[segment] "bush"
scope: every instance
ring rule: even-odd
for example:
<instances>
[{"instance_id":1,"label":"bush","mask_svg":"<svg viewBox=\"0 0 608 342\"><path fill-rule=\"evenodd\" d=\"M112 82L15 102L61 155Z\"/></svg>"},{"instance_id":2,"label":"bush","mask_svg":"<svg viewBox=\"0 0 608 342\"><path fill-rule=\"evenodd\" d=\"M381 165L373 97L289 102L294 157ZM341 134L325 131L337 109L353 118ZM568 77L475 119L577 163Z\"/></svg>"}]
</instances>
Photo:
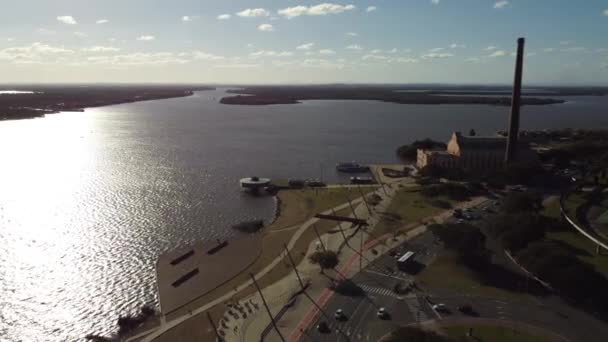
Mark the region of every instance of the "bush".
<instances>
[{"instance_id":1,"label":"bush","mask_svg":"<svg viewBox=\"0 0 608 342\"><path fill-rule=\"evenodd\" d=\"M502 205L501 209L507 213L532 212L536 212L542 209L542 201L541 197L536 194L530 193L511 193L502 200Z\"/></svg>"},{"instance_id":2,"label":"bush","mask_svg":"<svg viewBox=\"0 0 608 342\"><path fill-rule=\"evenodd\" d=\"M328 250L326 251L318 251L310 255L309 259L311 263L319 265L322 271L326 269L333 269L338 265L339 261L338 254L334 251Z\"/></svg>"},{"instance_id":3,"label":"bush","mask_svg":"<svg viewBox=\"0 0 608 342\"><path fill-rule=\"evenodd\" d=\"M517 251L527 247L529 243L540 240L545 236L545 232L551 221L543 216L533 213L524 213L515 214L503 214L496 217L488 224L487 229L490 234L495 238L500 241L504 248L511 251Z\"/></svg>"}]
</instances>

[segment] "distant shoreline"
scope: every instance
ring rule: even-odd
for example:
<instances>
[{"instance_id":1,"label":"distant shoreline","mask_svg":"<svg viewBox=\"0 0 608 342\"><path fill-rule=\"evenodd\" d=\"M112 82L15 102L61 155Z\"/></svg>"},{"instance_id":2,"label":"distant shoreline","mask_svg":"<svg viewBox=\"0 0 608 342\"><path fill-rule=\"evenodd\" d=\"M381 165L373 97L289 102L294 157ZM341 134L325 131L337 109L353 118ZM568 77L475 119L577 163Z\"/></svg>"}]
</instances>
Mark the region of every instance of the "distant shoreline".
<instances>
[{"instance_id":1,"label":"distant shoreline","mask_svg":"<svg viewBox=\"0 0 608 342\"><path fill-rule=\"evenodd\" d=\"M495 88L468 89L460 87L452 88L443 88L419 90L412 89L404 90L400 87L386 86L254 86L244 88L227 90L233 96L225 96L219 102L228 105L252 105L297 104L307 100L367 100L403 104L437 105L442 104L472 104L506 106L511 106L511 94L508 88L502 87ZM567 100L551 97L566 96L600 96L608 94L608 89L586 89L557 88L547 91L540 91L525 95L522 99L522 105L540 105L563 104Z\"/></svg>"},{"instance_id":2,"label":"distant shoreline","mask_svg":"<svg viewBox=\"0 0 608 342\"><path fill-rule=\"evenodd\" d=\"M0 95L0 121L7 120L15 120L41 118L48 114L53 114L61 112L83 112L87 108L93 108L114 105L192 96L196 91L216 90L211 87L170 87L151 86L129 87L103 87L99 87L33 88L32 93Z\"/></svg>"}]
</instances>

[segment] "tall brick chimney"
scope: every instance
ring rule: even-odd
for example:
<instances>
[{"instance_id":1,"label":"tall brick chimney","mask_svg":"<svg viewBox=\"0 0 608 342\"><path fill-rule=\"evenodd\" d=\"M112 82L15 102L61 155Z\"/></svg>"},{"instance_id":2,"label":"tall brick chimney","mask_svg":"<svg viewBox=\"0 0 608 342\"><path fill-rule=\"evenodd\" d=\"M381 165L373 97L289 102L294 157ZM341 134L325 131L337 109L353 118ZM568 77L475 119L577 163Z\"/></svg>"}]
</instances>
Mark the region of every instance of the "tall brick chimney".
<instances>
[{"instance_id":1,"label":"tall brick chimney","mask_svg":"<svg viewBox=\"0 0 608 342\"><path fill-rule=\"evenodd\" d=\"M517 156L520 116L521 98L524 52L525 38L519 38L517 42L518 44L516 60L515 73L512 97L512 101L509 130L505 156L505 162L510 163L516 160Z\"/></svg>"}]
</instances>

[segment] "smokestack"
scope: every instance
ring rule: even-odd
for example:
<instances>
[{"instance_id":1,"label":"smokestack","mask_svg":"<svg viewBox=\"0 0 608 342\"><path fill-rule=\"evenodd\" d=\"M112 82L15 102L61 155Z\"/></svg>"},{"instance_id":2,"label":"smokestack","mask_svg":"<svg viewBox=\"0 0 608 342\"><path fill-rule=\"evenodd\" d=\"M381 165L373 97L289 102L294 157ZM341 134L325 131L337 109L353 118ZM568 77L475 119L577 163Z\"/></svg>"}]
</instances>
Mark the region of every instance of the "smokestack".
<instances>
[{"instance_id":1,"label":"smokestack","mask_svg":"<svg viewBox=\"0 0 608 342\"><path fill-rule=\"evenodd\" d=\"M519 127L520 117L521 95L522 84L523 64L525 38L519 38L517 51L515 72L513 89L509 131L505 159L505 163L510 163L516 160L517 156Z\"/></svg>"}]
</instances>

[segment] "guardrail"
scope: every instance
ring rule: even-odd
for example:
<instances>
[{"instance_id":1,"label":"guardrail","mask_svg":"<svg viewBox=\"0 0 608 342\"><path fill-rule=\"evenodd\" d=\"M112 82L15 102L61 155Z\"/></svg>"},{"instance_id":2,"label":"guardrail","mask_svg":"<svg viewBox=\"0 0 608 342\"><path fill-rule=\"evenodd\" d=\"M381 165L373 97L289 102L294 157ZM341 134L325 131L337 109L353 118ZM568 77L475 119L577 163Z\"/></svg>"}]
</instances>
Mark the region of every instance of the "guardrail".
<instances>
[{"instance_id":1,"label":"guardrail","mask_svg":"<svg viewBox=\"0 0 608 342\"><path fill-rule=\"evenodd\" d=\"M593 242L597 245L607 250L608 250L608 245L604 243L592 235L585 229L581 227L569 216L567 212L564 208L564 201L569 193L562 193L560 197L560 211L562 215L567 221L571 225L583 235Z\"/></svg>"}]
</instances>

